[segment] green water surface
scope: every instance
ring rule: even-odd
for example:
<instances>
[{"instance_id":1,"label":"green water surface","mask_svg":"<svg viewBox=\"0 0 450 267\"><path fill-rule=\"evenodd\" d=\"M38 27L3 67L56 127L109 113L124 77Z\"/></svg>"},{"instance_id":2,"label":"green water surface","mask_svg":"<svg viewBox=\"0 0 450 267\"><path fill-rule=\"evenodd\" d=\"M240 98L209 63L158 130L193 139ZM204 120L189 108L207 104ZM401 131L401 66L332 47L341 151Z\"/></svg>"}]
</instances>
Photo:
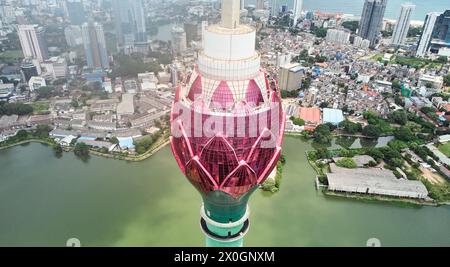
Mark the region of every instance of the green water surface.
<instances>
[{"instance_id":1,"label":"green water surface","mask_svg":"<svg viewBox=\"0 0 450 267\"><path fill-rule=\"evenodd\" d=\"M177 166L168 147L146 161L135 163L93 157L86 163L75 158L72 153L66 153L59 159L55 157L51 148L40 144L31 144L0 151L0 246L65 246L67 239L74 237L79 239L83 246L203 246L204 242L199 223L200 196L182 175ZM268 197L258 190L251 199L251 227L245 241L246 246L365 246L368 238L379 238L383 246L450 246L450 207L420 207L328 197L314 189L314 170L308 165L304 152L311 146L297 138L287 137L283 149L287 159L280 193Z\"/></svg>"}]
</instances>

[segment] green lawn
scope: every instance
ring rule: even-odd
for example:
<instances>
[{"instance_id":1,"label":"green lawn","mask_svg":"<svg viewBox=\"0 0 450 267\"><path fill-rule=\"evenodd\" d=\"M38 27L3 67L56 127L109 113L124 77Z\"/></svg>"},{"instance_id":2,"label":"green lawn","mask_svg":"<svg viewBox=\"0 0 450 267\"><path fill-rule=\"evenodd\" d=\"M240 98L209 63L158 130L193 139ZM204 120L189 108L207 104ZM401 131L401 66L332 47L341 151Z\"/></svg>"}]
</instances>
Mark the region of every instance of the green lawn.
<instances>
[{"instance_id":1,"label":"green lawn","mask_svg":"<svg viewBox=\"0 0 450 267\"><path fill-rule=\"evenodd\" d=\"M439 146L438 145L438 149L448 157L450 157L450 142L447 143Z\"/></svg>"},{"instance_id":2,"label":"green lawn","mask_svg":"<svg viewBox=\"0 0 450 267\"><path fill-rule=\"evenodd\" d=\"M47 102L35 102L30 105L33 107L33 113L36 114L44 114L48 112L49 108L49 103Z\"/></svg>"},{"instance_id":3,"label":"green lawn","mask_svg":"<svg viewBox=\"0 0 450 267\"><path fill-rule=\"evenodd\" d=\"M20 50L9 50L11 51L7 51L0 53L0 61L10 63L8 62L13 62L21 60L23 57L22 51Z\"/></svg>"}]
</instances>

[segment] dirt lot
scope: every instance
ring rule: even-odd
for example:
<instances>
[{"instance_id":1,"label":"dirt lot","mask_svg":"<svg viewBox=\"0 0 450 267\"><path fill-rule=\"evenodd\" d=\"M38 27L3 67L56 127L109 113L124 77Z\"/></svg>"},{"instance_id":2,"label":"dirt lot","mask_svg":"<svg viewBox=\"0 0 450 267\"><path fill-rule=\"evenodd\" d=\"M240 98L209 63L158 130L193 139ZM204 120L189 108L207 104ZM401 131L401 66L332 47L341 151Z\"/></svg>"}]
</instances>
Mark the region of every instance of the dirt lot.
<instances>
[{"instance_id":1,"label":"dirt lot","mask_svg":"<svg viewBox=\"0 0 450 267\"><path fill-rule=\"evenodd\" d=\"M423 175L423 177L429 181L433 184L441 184L445 183L445 179L440 175L437 173L433 173L430 169L424 168L421 167L420 170L422 171Z\"/></svg>"}]
</instances>

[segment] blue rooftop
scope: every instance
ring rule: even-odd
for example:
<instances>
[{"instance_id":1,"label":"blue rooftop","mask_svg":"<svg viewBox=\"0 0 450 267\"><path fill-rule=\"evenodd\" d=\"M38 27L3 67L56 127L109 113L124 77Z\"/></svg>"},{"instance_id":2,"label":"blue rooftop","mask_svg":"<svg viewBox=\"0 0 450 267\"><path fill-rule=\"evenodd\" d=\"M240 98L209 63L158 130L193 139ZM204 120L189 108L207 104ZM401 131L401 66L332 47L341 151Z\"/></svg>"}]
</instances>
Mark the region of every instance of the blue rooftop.
<instances>
[{"instance_id":1,"label":"blue rooftop","mask_svg":"<svg viewBox=\"0 0 450 267\"><path fill-rule=\"evenodd\" d=\"M134 149L135 147L133 143L133 138L129 137L125 137L127 138L118 138L119 142L119 146L123 149L125 148L130 149Z\"/></svg>"}]
</instances>

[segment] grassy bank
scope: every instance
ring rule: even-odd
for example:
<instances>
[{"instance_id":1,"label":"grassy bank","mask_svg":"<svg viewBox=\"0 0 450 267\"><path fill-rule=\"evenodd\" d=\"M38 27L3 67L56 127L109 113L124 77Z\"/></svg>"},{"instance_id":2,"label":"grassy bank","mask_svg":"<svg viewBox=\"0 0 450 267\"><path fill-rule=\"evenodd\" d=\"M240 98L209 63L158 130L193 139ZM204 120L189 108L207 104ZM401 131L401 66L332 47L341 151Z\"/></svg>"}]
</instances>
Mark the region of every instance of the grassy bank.
<instances>
[{"instance_id":1,"label":"grassy bank","mask_svg":"<svg viewBox=\"0 0 450 267\"><path fill-rule=\"evenodd\" d=\"M38 138L32 137L34 138L31 138L23 140L18 140L14 142L4 142L0 143L0 150L8 149L13 147L29 143L38 143L45 144L51 146L55 145L56 144L52 139L42 138Z\"/></svg>"},{"instance_id":2,"label":"grassy bank","mask_svg":"<svg viewBox=\"0 0 450 267\"><path fill-rule=\"evenodd\" d=\"M276 169L276 174L274 182L272 179L268 179L261 185L261 189L266 192L273 193L277 193L280 189L283 171L283 168L286 162L284 156L281 156L281 157L277 164Z\"/></svg>"}]
</instances>

